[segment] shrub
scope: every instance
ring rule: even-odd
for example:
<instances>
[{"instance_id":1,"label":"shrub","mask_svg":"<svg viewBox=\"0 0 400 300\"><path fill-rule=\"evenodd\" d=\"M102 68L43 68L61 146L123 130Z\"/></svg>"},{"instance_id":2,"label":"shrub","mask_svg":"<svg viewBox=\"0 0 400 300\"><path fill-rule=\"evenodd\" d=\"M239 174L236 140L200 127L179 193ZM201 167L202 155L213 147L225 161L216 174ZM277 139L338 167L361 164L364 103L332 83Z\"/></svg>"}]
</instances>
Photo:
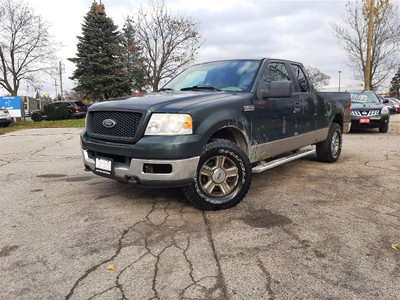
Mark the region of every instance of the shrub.
<instances>
[{"instance_id":1,"label":"shrub","mask_svg":"<svg viewBox=\"0 0 400 300\"><path fill-rule=\"evenodd\" d=\"M44 108L45 112L48 117L49 120L57 120L70 119L71 117L70 111L69 110L68 105L63 103L57 107L56 107L53 105L46 105Z\"/></svg>"}]
</instances>

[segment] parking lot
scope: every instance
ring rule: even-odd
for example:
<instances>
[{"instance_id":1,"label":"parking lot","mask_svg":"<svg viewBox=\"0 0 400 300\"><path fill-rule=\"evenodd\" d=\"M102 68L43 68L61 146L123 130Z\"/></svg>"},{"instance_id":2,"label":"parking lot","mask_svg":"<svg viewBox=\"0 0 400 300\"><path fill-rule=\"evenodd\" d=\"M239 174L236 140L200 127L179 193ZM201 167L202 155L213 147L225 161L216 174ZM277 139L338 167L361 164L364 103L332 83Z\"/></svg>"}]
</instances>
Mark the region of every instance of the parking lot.
<instances>
[{"instance_id":1,"label":"parking lot","mask_svg":"<svg viewBox=\"0 0 400 300\"><path fill-rule=\"evenodd\" d=\"M83 170L79 142L80 129L34 129L15 132L0 136L0 264L0 299L304 299L400 299L400 250L391 245L400 245L400 115L392 115L388 134L380 134L377 129L350 133L344 136L342 156L336 164L319 163L314 155L255 175L250 191L242 203L229 210L203 213L186 203L180 189L144 189L96 176Z\"/></svg>"}]
</instances>

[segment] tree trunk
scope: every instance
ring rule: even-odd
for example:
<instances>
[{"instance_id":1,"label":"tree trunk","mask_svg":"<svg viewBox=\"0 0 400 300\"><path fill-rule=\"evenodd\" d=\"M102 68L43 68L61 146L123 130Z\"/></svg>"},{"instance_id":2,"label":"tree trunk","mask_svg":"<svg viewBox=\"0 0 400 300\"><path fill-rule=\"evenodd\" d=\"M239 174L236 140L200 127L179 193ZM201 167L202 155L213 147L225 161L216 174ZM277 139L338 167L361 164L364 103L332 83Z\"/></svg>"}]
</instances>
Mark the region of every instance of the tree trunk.
<instances>
[{"instance_id":1,"label":"tree trunk","mask_svg":"<svg viewBox=\"0 0 400 300\"><path fill-rule=\"evenodd\" d=\"M156 79L155 77L152 85L153 89L153 92L158 92L158 87L160 80L160 78L156 77Z\"/></svg>"}]
</instances>

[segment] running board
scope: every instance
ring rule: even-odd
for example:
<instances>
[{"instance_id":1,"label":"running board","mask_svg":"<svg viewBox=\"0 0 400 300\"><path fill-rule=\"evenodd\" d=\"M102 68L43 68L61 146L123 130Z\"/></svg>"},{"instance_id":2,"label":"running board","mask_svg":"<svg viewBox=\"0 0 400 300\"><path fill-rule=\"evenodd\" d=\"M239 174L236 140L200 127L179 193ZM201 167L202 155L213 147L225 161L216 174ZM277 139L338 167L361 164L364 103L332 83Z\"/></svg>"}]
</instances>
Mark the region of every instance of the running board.
<instances>
[{"instance_id":1,"label":"running board","mask_svg":"<svg viewBox=\"0 0 400 300\"><path fill-rule=\"evenodd\" d=\"M260 165L256 166L252 168L252 173L260 173L264 171L268 170L281 165L309 155L314 154L316 150L314 149L309 149L303 151L286 156Z\"/></svg>"}]
</instances>

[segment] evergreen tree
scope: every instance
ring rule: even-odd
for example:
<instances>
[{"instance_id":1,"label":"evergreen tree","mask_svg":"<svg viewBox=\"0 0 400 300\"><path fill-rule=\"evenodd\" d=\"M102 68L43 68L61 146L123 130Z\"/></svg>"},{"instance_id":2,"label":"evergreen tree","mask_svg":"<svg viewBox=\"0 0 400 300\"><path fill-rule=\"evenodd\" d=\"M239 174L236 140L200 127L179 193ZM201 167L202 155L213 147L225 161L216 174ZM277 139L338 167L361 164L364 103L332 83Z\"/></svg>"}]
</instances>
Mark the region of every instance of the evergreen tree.
<instances>
[{"instance_id":1,"label":"evergreen tree","mask_svg":"<svg viewBox=\"0 0 400 300\"><path fill-rule=\"evenodd\" d=\"M397 72L394 77L393 77L391 81L390 94L395 95L400 97L400 67Z\"/></svg>"},{"instance_id":2,"label":"evergreen tree","mask_svg":"<svg viewBox=\"0 0 400 300\"><path fill-rule=\"evenodd\" d=\"M125 22L122 33L124 52L124 62L125 68L128 78L131 90L136 91L143 92L146 85L146 82L144 70L140 67L143 60L141 49L136 39L134 26L132 19L128 17Z\"/></svg>"},{"instance_id":3,"label":"evergreen tree","mask_svg":"<svg viewBox=\"0 0 400 300\"><path fill-rule=\"evenodd\" d=\"M75 63L77 68L70 79L77 80L77 86L73 89L77 92L94 101L100 101L129 94L130 90L128 77L124 69L122 55L123 55L122 38L117 28L112 19L106 16L104 4L99 4L94 0L89 11L85 17L82 27L82 36L78 37L77 53L75 58L68 59Z\"/></svg>"}]
</instances>

